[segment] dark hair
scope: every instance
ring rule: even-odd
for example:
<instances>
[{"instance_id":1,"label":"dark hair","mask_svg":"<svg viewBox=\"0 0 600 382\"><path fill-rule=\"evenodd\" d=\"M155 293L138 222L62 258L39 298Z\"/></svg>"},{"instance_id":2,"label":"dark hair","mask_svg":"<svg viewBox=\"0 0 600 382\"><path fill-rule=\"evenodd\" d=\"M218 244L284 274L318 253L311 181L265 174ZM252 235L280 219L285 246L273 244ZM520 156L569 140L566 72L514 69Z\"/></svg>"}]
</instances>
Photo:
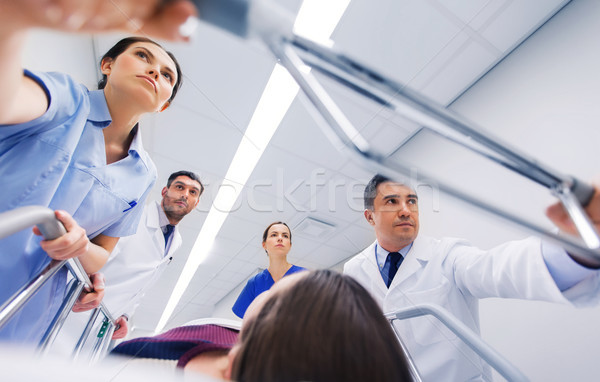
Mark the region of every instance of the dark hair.
<instances>
[{"instance_id":1,"label":"dark hair","mask_svg":"<svg viewBox=\"0 0 600 382\"><path fill-rule=\"evenodd\" d=\"M161 45L150 39L143 37L128 37L122 39L106 52L100 61L100 65L106 58L114 60L133 44L139 42L151 43L163 49L165 49ZM171 96L168 100L170 103L174 98L182 84L182 74L180 66L174 55L166 50L165 51L174 62L177 74L177 79L173 88ZM107 76L102 73L102 77L98 84L98 89L104 89L107 83Z\"/></svg>"},{"instance_id":2,"label":"dark hair","mask_svg":"<svg viewBox=\"0 0 600 382\"><path fill-rule=\"evenodd\" d=\"M362 381L393 382L410 380L407 362L390 324L385 318L381 309L370 294L357 282L349 276L329 270L318 270L309 272L289 288L269 296L259 313L246 323L241 332L238 352L233 363L232 379L239 382L289 382L293 381L330 382Z\"/></svg>"},{"instance_id":3,"label":"dark hair","mask_svg":"<svg viewBox=\"0 0 600 382\"><path fill-rule=\"evenodd\" d=\"M376 174L368 183L365 188L364 193L364 208L368 210L373 210L374 206L374 201L377 194L377 187L381 184L387 182L391 182L391 179L380 174Z\"/></svg>"},{"instance_id":4,"label":"dark hair","mask_svg":"<svg viewBox=\"0 0 600 382\"><path fill-rule=\"evenodd\" d=\"M272 223L264 230L262 240L263 243L266 242L268 234L269 229L274 225L279 224L281 224L287 227L289 231L290 241L291 244L292 240L292 235L290 227L284 222L280 221L277 221Z\"/></svg>"},{"instance_id":5,"label":"dark hair","mask_svg":"<svg viewBox=\"0 0 600 382\"><path fill-rule=\"evenodd\" d=\"M204 192L204 187L198 176L194 173L189 171L182 170L172 173L169 177L167 183L167 188L171 188L170 187L172 183L177 177L181 176L185 176L199 183L200 187L200 195Z\"/></svg>"}]
</instances>

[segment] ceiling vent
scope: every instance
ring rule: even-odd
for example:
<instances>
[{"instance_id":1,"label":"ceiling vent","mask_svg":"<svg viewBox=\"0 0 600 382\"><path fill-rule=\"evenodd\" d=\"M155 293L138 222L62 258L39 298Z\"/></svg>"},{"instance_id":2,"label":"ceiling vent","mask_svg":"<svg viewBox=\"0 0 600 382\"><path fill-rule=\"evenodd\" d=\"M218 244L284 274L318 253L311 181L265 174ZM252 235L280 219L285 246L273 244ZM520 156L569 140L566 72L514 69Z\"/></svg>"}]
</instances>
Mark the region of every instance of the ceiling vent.
<instances>
[{"instance_id":1,"label":"ceiling vent","mask_svg":"<svg viewBox=\"0 0 600 382\"><path fill-rule=\"evenodd\" d=\"M298 233L302 235L318 239L323 239L327 237L332 234L335 230L336 225L321 220L310 217L305 217L294 229L294 234Z\"/></svg>"}]
</instances>

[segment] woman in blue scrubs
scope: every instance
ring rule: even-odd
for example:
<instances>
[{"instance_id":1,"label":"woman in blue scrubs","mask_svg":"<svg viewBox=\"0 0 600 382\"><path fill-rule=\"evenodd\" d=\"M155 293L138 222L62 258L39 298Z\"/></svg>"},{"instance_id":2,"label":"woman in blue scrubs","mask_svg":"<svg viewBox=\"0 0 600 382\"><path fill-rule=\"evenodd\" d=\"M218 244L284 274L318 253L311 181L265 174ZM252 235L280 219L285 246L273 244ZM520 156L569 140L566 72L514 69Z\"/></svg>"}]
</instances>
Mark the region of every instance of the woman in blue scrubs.
<instances>
[{"instance_id":1,"label":"woman in blue scrubs","mask_svg":"<svg viewBox=\"0 0 600 382\"><path fill-rule=\"evenodd\" d=\"M292 242L291 240L292 236L291 231L286 223L279 221L270 224L263 233L263 238L262 245L266 252L269 258L269 267L250 279L238 297L232 309L237 316L242 318L251 302L261 293L271 288L275 282L286 276L307 269L288 263L287 256L291 248Z\"/></svg>"},{"instance_id":2,"label":"woman in blue scrubs","mask_svg":"<svg viewBox=\"0 0 600 382\"><path fill-rule=\"evenodd\" d=\"M38 273L53 259L60 260L77 257L90 275L103 266L119 237L134 234L145 200L157 177L156 169L142 145L138 122L145 114L160 112L169 106L181 83L181 71L173 56L156 43L146 38L131 38L120 40L101 60L100 69L103 77L98 90L91 91L74 81L69 75L60 73L30 72L22 68L21 57L28 28L47 25L44 11L35 16L36 9L28 9L32 2L14 2L0 1L0 144L0 213L29 205L40 205L56 210L56 216L65 226L67 233L56 240L42 240L30 230L25 230L0 241L0 304L4 302L32 277ZM38 342L62 301L66 284L66 270L62 269L0 333L0 339L28 343ZM91 16L110 14L123 1L116 1ZM81 17L84 9L70 9ZM57 23L54 27L70 29L68 25ZM68 9L59 10L61 15L68 15Z\"/></svg>"}]
</instances>

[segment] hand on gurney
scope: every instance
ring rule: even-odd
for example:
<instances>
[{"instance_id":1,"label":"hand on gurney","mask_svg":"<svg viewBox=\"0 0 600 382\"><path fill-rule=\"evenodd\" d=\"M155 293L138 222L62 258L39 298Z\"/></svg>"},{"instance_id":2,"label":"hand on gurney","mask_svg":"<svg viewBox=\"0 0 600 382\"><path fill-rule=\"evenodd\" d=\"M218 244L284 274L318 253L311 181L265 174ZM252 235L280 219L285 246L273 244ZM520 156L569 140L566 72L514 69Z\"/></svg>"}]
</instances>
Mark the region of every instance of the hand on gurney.
<instances>
[{"instance_id":1,"label":"hand on gurney","mask_svg":"<svg viewBox=\"0 0 600 382\"><path fill-rule=\"evenodd\" d=\"M578 235L576 227L561 203L559 201L547 208L546 213L547 217L561 230L574 235ZM584 209L587 214L590 218L596 230L600 231L600 186L595 185L594 189L594 193L590 201Z\"/></svg>"},{"instance_id":2,"label":"hand on gurney","mask_svg":"<svg viewBox=\"0 0 600 382\"><path fill-rule=\"evenodd\" d=\"M90 0L86 1L56 0L43 1L37 0L0 0L0 8L7 18L0 17L0 24L20 29L24 27L42 27L67 31L94 33L108 31L122 31L132 33L140 32L153 37L176 41L187 41L190 36L183 36L180 32L180 26L187 21L190 16L196 16L195 6L187 0L176 0L167 2L159 0Z\"/></svg>"},{"instance_id":3,"label":"hand on gurney","mask_svg":"<svg viewBox=\"0 0 600 382\"><path fill-rule=\"evenodd\" d=\"M116 328L112 336L112 340L124 338L127 335L128 331L128 320L126 316L123 315L118 318L117 318L115 322Z\"/></svg>"},{"instance_id":4,"label":"hand on gurney","mask_svg":"<svg viewBox=\"0 0 600 382\"><path fill-rule=\"evenodd\" d=\"M59 260L65 260L83 255L89 250L90 242L84 229L80 227L70 214L65 211L59 210L55 211L56 218L64 225L67 233L53 240L44 240L40 242L41 247L52 259ZM34 226L33 231L35 235L42 236L42 234L38 228Z\"/></svg>"},{"instance_id":5,"label":"hand on gurney","mask_svg":"<svg viewBox=\"0 0 600 382\"><path fill-rule=\"evenodd\" d=\"M577 229L561 202L557 202L546 209L546 215L560 230L573 235L579 236ZM594 185L594 192L590 200L584 209L585 213L588 215L593 225L597 232L600 232L600 185ZM600 268L597 262L591 262L588 260L570 255L575 261L587 267L596 269Z\"/></svg>"},{"instance_id":6,"label":"hand on gurney","mask_svg":"<svg viewBox=\"0 0 600 382\"><path fill-rule=\"evenodd\" d=\"M102 273L95 273L89 276L92 283L92 290L84 290L82 291L72 309L73 312L81 312L93 309L99 306L104 296L105 278Z\"/></svg>"}]
</instances>

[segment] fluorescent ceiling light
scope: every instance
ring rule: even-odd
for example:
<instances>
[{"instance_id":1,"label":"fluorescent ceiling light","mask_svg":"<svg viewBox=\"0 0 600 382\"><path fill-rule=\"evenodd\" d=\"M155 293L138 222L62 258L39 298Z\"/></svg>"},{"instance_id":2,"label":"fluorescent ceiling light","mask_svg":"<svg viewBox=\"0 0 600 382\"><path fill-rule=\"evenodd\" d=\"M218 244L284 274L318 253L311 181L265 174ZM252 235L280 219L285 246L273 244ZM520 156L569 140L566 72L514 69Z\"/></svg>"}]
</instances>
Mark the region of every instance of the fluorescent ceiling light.
<instances>
[{"instance_id":1,"label":"fluorescent ceiling light","mask_svg":"<svg viewBox=\"0 0 600 382\"><path fill-rule=\"evenodd\" d=\"M155 334L162 331L192 279L199 265L206 260L216 237L230 211L255 167L294 99L299 89L298 85L284 68L276 64L228 170L224 180L193 247L170 298L156 327ZM331 43L329 38L344 12L350 0L304 0L294 25L294 32L323 44Z\"/></svg>"},{"instance_id":2,"label":"fluorescent ceiling light","mask_svg":"<svg viewBox=\"0 0 600 382\"><path fill-rule=\"evenodd\" d=\"M301 36L326 46L331 46L332 44L330 37L346 9L351 0L305 0L302 4L294 25L294 34Z\"/></svg>"}]
</instances>

